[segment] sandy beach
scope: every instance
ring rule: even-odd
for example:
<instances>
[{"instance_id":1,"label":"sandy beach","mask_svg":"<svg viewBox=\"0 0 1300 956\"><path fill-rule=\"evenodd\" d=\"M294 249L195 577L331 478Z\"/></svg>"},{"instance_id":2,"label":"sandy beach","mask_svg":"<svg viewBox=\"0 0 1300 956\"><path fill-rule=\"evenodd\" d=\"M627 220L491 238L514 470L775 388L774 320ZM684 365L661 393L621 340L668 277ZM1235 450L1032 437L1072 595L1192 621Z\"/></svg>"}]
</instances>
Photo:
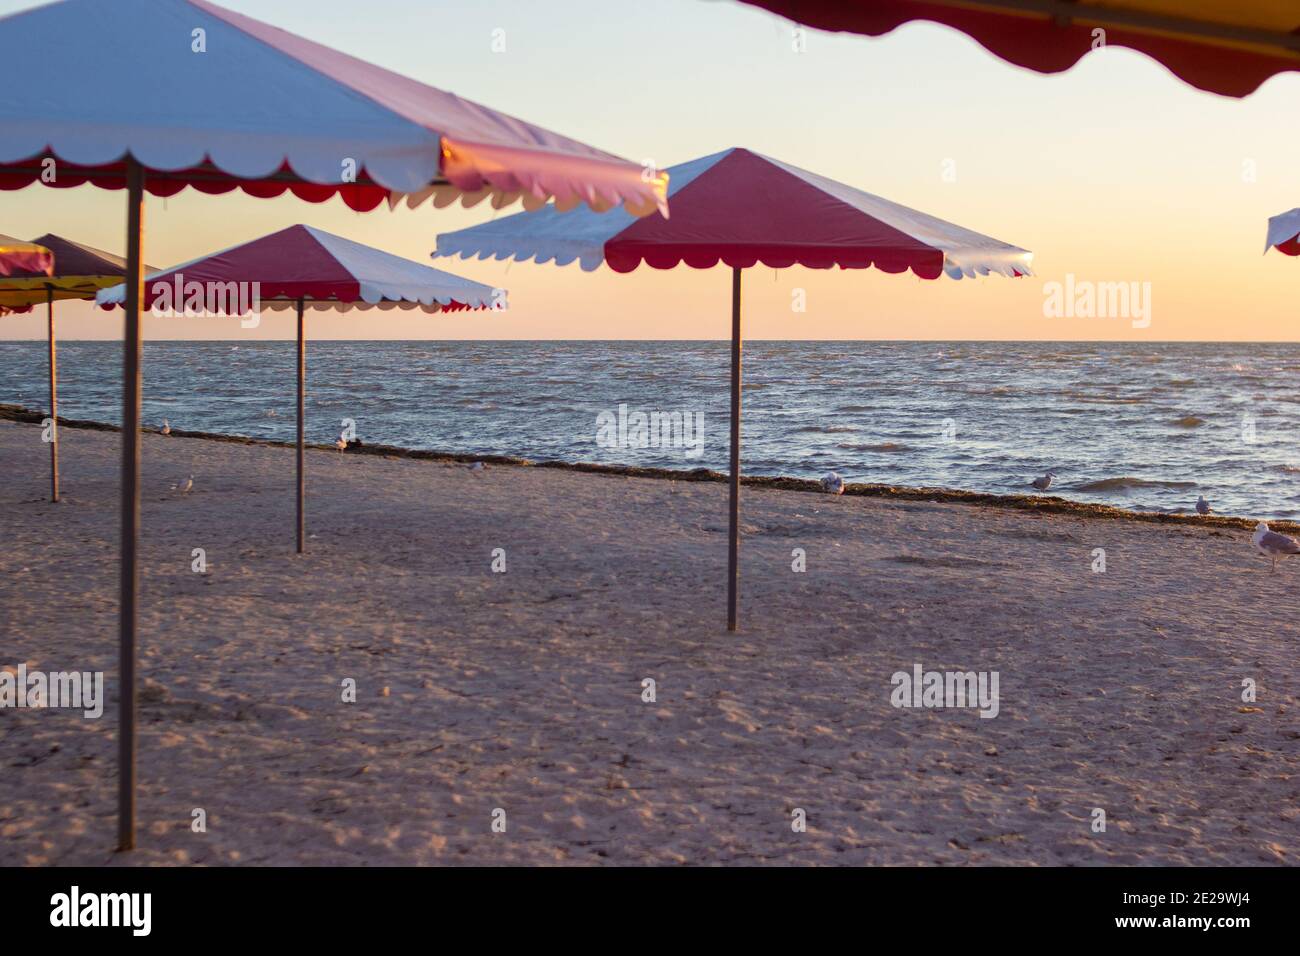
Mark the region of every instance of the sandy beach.
<instances>
[{"instance_id":1,"label":"sandy beach","mask_svg":"<svg viewBox=\"0 0 1300 956\"><path fill-rule=\"evenodd\" d=\"M110 432L62 428L63 504L46 501L48 453L38 426L4 421L0 425L0 666L105 671L110 702L98 721L67 710L0 710L0 864L1193 864L1270 865L1300 861L1300 561L1271 572L1240 528L1039 513L983 505L745 489L741 634L725 632L726 485L498 465L475 471L457 463L309 451L309 554L293 554L294 456L289 448L145 435L140 652L139 849L114 855L119 436ZM998 672L999 712L891 707L891 674L923 669ZM206 811L207 832L191 831L193 809ZM1257 682L1258 700L1242 702L1242 680ZM205 550L207 573L192 571L193 548ZM791 830L795 810L806 811L806 833ZM806 552L806 572L792 571L794 549ZM344 680L356 681L356 702L342 701ZM506 832L492 832L495 810L505 810ZM1096 808L1106 811L1106 832L1093 832ZM504 549L505 573L492 571L496 548ZM644 679L654 679L656 700L643 701ZM191 493L169 490L193 473Z\"/></svg>"}]
</instances>

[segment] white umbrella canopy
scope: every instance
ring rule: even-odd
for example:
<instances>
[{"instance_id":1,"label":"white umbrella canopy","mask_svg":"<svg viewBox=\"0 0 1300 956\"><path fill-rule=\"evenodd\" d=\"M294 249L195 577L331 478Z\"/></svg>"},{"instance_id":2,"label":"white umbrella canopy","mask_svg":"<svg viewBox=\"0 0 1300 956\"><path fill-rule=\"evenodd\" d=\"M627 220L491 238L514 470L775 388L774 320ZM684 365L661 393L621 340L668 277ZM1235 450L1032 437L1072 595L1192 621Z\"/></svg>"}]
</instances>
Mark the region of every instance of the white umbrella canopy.
<instances>
[{"instance_id":1,"label":"white umbrella canopy","mask_svg":"<svg viewBox=\"0 0 1300 956\"><path fill-rule=\"evenodd\" d=\"M41 177L44 157L56 159L54 185L74 185L87 179L105 186L123 177L119 165L128 154L149 170L148 191L165 196L189 185L217 193L240 186L262 197L291 189L303 198L319 200L342 190L345 201L364 209L403 197L413 205L431 197L441 205L460 197L471 204L489 197L500 206L522 197L530 207L554 198L564 208L583 201L600 210L623 204L634 214L646 214L663 205L664 180L608 153L201 0L66 0L0 19L0 37L9 74L42 77L38 89L0 101L0 184L13 188Z\"/></svg>"},{"instance_id":2,"label":"white umbrella canopy","mask_svg":"<svg viewBox=\"0 0 1300 956\"><path fill-rule=\"evenodd\" d=\"M1300 207L1269 218L1265 251L1274 248L1290 256L1300 256Z\"/></svg>"},{"instance_id":3,"label":"white umbrella canopy","mask_svg":"<svg viewBox=\"0 0 1300 956\"><path fill-rule=\"evenodd\" d=\"M63 0L0 19L0 45L9 75L36 79L0 100L0 191L31 185L125 187L127 220L123 368L120 605L119 849L135 846L135 706L140 476L144 192L167 197L188 187L219 194L238 188L259 198L291 193L316 203L337 195L358 211L404 200L409 204L492 201L498 207L522 198L529 207L552 202L566 209L584 202L597 211L621 206L637 216L664 210L667 176L202 0Z\"/></svg>"}]
</instances>

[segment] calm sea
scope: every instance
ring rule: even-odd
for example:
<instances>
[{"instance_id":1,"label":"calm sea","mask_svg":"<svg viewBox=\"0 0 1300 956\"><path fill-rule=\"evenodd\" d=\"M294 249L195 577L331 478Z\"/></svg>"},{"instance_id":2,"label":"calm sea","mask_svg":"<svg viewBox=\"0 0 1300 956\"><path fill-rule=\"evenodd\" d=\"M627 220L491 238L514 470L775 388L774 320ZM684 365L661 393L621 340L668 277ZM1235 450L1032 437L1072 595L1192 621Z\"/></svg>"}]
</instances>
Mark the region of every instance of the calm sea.
<instances>
[{"instance_id":1,"label":"calm sea","mask_svg":"<svg viewBox=\"0 0 1300 956\"><path fill-rule=\"evenodd\" d=\"M833 469L849 480L958 488L1006 494L1027 492L1029 480L1049 468L1058 474L1052 494L1141 510L1188 511L1201 493L1223 514L1300 518L1300 344L1238 344L753 342L745 347L744 469L747 473L817 477ZM363 441L474 454L726 470L728 450L728 344L707 342L315 342L308 354L308 433L312 441L331 441L350 418ZM293 343L158 342L146 344L144 410L150 424L282 440L294 438L295 354ZM72 418L118 421L121 354L117 343L60 343L60 412ZM42 409L46 398L45 344L0 342L0 400ZM702 443L668 425L679 447L637 447L636 412L703 416ZM619 433L619 405L631 427Z\"/></svg>"}]
</instances>

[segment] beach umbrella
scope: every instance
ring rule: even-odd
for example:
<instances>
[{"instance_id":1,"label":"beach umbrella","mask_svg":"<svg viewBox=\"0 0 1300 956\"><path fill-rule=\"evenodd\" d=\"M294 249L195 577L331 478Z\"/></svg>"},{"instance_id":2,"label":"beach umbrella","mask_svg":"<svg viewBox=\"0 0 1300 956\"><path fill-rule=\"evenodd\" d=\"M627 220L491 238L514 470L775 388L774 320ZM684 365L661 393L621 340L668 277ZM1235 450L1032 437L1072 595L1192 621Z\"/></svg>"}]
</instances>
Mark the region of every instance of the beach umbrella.
<instances>
[{"instance_id":1,"label":"beach umbrella","mask_svg":"<svg viewBox=\"0 0 1300 956\"><path fill-rule=\"evenodd\" d=\"M469 309L505 308L505 292L305 225L295 225L258 239L147 276L142 307L166 316L247 315L265 310L297 309L297 552L305 553L305 390L306 348L305 309L418 309L428 313ZM128 288L121 284L100 293L97 302L108 309L125 304Z\"/></svg>"},{"instance_id":2,"label":"beach umbrella","mask_svg":"<svg viewBox=\"0 0 1300 956\"><path fill-rule=\"evenodd\" d=\"M27 312L35 305L45 302L47 309L47 328L50 407L51 499L59 502L59 451L57 421L57 357L54 302L58 300L92 300L101 288L121 283L126 273L126 263L121 257L53 234L46 234L33 241L51 252L55 265L49 273L17 273L0 277L0 311Z\"/></svg>"},{"instance_id":3,"label":"beach umbrella","mask_svg":"<svg viewBox=\"0 0 1300 956\"><path fill-rule=\"evenodd\" d=\"M53 254L50 250L36 244L22 241L0 234L0 277L7 277L15 275L50 275L53 269ZM0 315L5 307L0 304Z\"/></svg>"},{"instance_id":4,"label":"beach umbrella","mask_svg":"<svg viewBox=\"0 0 1300 956\"><path fill-rule=\"evenodd\" d=\"M121 664L118 846L134 847L136 622L142 341L139 316L143 282L144 192L166 197L189 187L212 194L239 189L258 198L290 193L317 202L336 196L358 211L389 204L475 202L576 205L649 214L663 205L667 177L586 145L202 0L60 0L0 19L0 43L10 75L40 77L39 95L0 97L0 189L19 189L35 182L58 188L89 183L126 192L127 223L122 432L120 627Z\"/></svg>"},{"instance_id":5,"label":"beach umbrella","mask_svg":"<svg viewBox=\"0 0 1300 956\"><path fill-rule=\"evenodd\" d=\"M922 278L1029 274L1032 253L746 149L734 148L669 168L672 220L657 215L637 220L618 211L600 218L580 212L560 217L554 207L510 216L438 237L435 255L555 262L562 265L577 261L584 270L594 270L603 262L616 272L630 272L643 262L659 270L683 264L702 269L722 262L732 270L728 629L738 628L738 574L741 392L741 270L760 263L776 269L798 264L810 268L877 268L893 274L909 270Z\"/></svg>"},{"instance_id":6,"label":"beach umbrella","mask_svg":"<svg viewBox=\"0 0 1300 956\"><path fill-rule=\"evenodd\" d=\"M742 0L806 26L880 37L913 20L931 21L962 31L1004 60L1044 74L1067 70L1090 51L1105 46L1127 47L1150 56L1193 87L1226 96L1245 97L1277 73L1300 70L1300 6L1291 0L973 0Z\"/></svg>"},{"instance_id":7,"label":"beach umbrella","mask_svg":"<svg viewBox=\"0 0 1300 956\"><path fill-rule=\"evenodd\" d=\"M1300 207L1269 218L1265 252L1272 248L1290 256L1300 256Z\"/></svg>"}]
</instances>

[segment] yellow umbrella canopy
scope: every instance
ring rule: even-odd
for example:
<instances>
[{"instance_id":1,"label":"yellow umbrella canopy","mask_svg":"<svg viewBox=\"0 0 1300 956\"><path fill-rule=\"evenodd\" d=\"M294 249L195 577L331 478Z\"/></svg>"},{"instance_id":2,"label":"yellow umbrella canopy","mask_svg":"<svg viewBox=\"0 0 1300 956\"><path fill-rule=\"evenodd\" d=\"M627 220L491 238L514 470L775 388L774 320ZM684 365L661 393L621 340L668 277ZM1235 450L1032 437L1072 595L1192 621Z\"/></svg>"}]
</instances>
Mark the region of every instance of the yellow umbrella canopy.
<instances>
[{"instance_id":1,"label":"yellow umbrella canopy","mask_svg":"<svg viewBox=\"0 0 1300 956\"><path fill-rule=\"evenodd\" d=\"M34 305L60 300L93 299L98 290L123 283L125 275L125 262L124 258L50 233L22 245L46 249L53 257L52 273L46 274L31 270L17 270L10 274L0 273L0 309L17 312L27 312ZM4 248L4 239L0 236L0 249Z\"/></svg>"}]
</instances>

